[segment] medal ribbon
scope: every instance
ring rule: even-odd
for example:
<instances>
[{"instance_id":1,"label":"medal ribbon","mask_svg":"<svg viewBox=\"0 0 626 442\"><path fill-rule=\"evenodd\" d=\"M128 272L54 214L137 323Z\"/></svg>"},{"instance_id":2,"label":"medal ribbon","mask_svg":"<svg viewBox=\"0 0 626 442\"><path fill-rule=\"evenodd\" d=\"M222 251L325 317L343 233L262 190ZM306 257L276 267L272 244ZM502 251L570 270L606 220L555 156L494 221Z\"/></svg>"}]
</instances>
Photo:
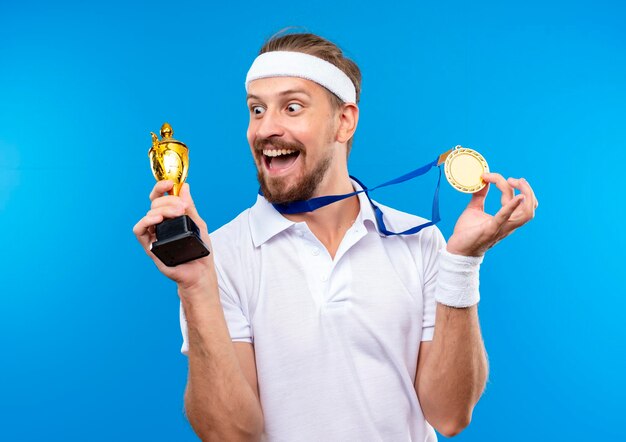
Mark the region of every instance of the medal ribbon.
<instances>
[{"instance_id":1,"label":"medal ribbon","mask_svg":"<svg viewBox=\"0 0 626 442\"><path fill-rule=\"evenodd\" d=\"M430 169L439 165L443 155L431 162L399 177L378 185L369 189L355 177L349 176L363 188L361 190L341 195L333 195L318 197L307 200L276 204L273 204L274 208L281 214L293 214L311 212L325 206L333 203L356 195L360 193L365 193L374 211L380 232L387 236L400 235L409 235L414 234L425 228L435 224L440 221L439 204L439 193L441 177L441 168L439 168L438 180L433 199L431 221L424 223L401 232L393 232L388 230L385 225L383 218L383 213L379 207L371 200L369 193L377 189L401 183L426 174ZM263 195L260 189L258 194Z\"/></svg>"}]
</instances>

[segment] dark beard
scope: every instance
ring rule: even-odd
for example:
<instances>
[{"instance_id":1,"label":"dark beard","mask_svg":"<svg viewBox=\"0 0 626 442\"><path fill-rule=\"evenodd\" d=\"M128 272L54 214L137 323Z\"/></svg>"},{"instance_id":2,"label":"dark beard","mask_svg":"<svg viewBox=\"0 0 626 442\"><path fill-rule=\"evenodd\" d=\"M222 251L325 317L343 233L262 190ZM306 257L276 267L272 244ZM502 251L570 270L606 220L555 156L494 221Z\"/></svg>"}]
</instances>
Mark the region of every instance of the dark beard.
<instances>
[{"instance_id":1,"label":"dark beard","mask_svg":"<svg viewBox=\"0 0 626 442\"><path fill-rule=\"evenodd\" d=\"M292 188L288 190L278 189L271 191L265 178L261 171L258 171L257 176L263 194L267 201L273 204L280 204L306 200L312 198L318 186L323 179L332 162L332 158L328 156L319 163L313 171L303 176L299 182ZM277 182L274 187L278 186Z\"/></svg>"},{"instance_id":2,"label":"dark beard","mask_svg":"<svg viewBox=\"0 0 626 442\"><path fill-rule=\"evenodd\" d=\"M274 179L265 177L262 172L263 164L257 169L257 178L264 196L268 202L275 204L279 204L305 200L312 198L318 186L322 181L332 162L332 157L329 155L322 159L310 173L305 174L293 188L286 190L280 185L280 179ZM301 156L306 156L304 146L300 142L289 143L279 139L264 139L262 140L257 140L254 145L256 151L262 156L262 150L267 147L272 147L280 149L290 149L298 151ZM274 181L270 187L268 181ZM265 160L261 158L261 163Z\"/></svg>"}]
</instances>

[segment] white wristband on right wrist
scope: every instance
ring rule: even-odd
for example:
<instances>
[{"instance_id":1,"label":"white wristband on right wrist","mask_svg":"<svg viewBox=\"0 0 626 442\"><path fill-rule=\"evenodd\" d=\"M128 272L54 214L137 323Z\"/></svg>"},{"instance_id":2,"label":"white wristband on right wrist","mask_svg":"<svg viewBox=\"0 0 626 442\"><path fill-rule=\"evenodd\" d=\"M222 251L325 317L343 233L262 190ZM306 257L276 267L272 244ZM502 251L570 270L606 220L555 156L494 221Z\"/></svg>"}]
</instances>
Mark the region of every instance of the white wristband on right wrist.
<instances>
[{"instance_id":1,"label":"white wristband on right wrist","mask_svg":"<svg viewBox=\"0 0 626 442\"><path fill-rule=\"evenodd\" d=\"M480 299L479 286L479 269L484 257L472 257L450 254L444 246L439 252L439 266L437 280L437 285L435 295L436 301L446 306L458 308L464 308L472 306L478 303Z\"/></svg>"}]
</instances>

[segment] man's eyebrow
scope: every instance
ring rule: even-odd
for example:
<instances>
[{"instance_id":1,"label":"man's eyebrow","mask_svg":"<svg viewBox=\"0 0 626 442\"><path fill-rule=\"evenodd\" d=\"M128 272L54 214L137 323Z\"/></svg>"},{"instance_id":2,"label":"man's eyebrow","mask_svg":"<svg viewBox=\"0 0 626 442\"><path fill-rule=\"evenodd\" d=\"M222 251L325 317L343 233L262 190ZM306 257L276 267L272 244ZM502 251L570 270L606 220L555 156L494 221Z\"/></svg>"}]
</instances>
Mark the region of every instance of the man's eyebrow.
<instances>
[{"instance_id":1,"label":"man's eyebrow","mask_svg":"<svg viewBox=\"0 0 626 442\"><path fill-rule=\"evenodd\" d=\"M282 96L296 94L303 94L309 96L311 95L305 90L303 89L288 89L290 90L283 91L278 94Z\"/></svg>"}]
</instances>

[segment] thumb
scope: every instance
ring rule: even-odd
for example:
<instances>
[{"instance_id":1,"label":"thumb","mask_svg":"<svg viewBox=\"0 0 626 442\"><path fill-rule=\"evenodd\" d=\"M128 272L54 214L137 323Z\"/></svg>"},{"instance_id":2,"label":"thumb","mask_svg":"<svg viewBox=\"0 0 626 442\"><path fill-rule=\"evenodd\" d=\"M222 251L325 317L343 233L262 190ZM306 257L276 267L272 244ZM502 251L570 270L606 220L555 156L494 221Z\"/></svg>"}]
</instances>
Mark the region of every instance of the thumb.
<instances>
[{"instance_id":1,"label":"thumb","mask_svg":"<svg viewBox=\"0 0 626 442\"><path fill-rule=\"evenodd\" d=\"M487 195L489 190L489 183L487 183L485 187L479 191L475 193L473 193L470 201L467 208L471 208L478 209L484 211L485 201Z\"/></svg>"},{"instance_id":2,"label":"thumb","mask_svg":"<svg viewBox=\"0 0 626 442\"><path fill-rule=\"evenodd\" d=\"M186 213L194 222L200 230L201 237L203 242L210 248L210 240L208 232L208 227L204 221L200 216L198 212L191 196L189 183L185 183L181 189L179 196L182 200L186 207Z\"/></svg>"},{"instance_id":3,"label":"thumb","mask_svg":"<svg viewBox=\"0 0 626 442\"><path fill-rule=\"evenodd\" d=\"M179 196L185 205L187 214L193 218L197 222L200 218L191 195L190 191L190 187L188 183L184 183L181 189Z\"/></svg>"}]
</instances>

